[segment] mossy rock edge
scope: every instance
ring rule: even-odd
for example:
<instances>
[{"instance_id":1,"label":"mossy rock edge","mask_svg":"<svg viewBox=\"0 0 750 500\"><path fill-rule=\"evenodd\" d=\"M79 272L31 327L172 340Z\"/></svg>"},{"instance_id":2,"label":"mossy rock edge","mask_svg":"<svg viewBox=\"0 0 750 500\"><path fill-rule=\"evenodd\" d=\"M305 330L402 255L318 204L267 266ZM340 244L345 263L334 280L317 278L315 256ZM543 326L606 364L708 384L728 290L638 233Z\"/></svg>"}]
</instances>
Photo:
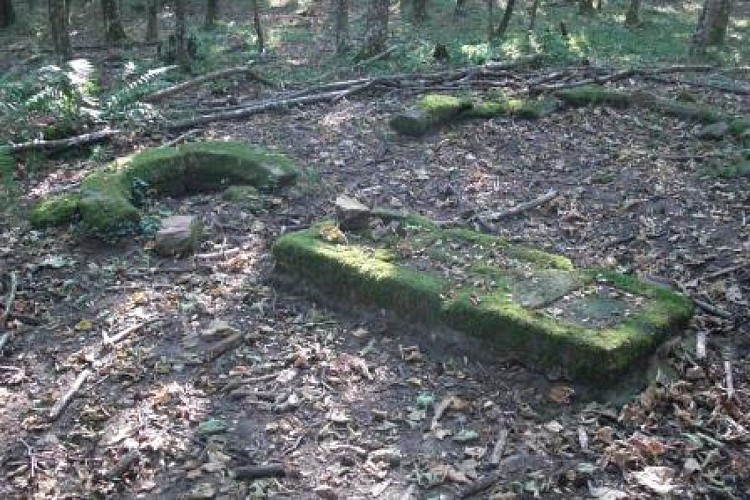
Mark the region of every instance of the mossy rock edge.
<instances>
[{"instance_id":1,"label":"mossy rock edge","mask_svg":"<svg viewBox=\"0 0 750 500\"><path fill-rule=\"evenodd\" d=\"M140 210L136 206L145 193L168 196L180 196L223 189L231 185L248 185L264 190L271 190L293 183L297 177L297 169L285 155L270 152L238 142L214 142L194 143L175 147L164 147L152 149L114 161L104 169L91 174L84 179L79 193L44 199L33 208L30 214L30 222L37 228L67 224L80 217L83 228L94 235L110 238L134 232L141 218Z\"/></svg>"},{"instance_id":2,"label":"mossy rock edge","mask_svg":"<svg viewBox=\"0 0 750 500\"><path fill-rule=\"evenodd\" d=\"M325 295L385 308L410 319L430 324L440 324L482 338L508 355L536 369L562 374L569 379L597 384L610 382L648 357L664 339L684 328L692 314L692 303L682 296L606 270L577 269L564 257L512 244L495 237L460 229L441 229L412 218L407 222L408 234L374 242L367 234L350 233L335 239L327 238L332 223L323 223L306 230L285 235L278 239L273 248L279 274L311 285ZM536 283L538 288L548 287L551 279L555 279L559 289L545 295L528 295L537 301L532 305L524 304L518 299Z\"/></svg>"}]
</instances>

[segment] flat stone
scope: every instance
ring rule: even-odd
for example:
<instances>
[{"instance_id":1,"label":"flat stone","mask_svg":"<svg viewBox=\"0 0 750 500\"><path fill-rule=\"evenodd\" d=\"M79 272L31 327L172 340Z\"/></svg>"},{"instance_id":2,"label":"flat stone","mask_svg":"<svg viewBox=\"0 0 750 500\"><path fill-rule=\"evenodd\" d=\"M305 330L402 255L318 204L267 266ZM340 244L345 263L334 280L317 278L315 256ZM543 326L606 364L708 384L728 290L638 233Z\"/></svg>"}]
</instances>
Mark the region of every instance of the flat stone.
<instances>
[{"instance_id":1,"label":"flat stone","mask_svg":"<svg viewBox=\"0 0 750 500\"><path fill-rule=\"evenodd\" d=\"M202 235L202 226L196 217L180 215L168 217L162 220L161 229L155 234L155 251L163 256L182 255L192 253L196 250Z\"/></svg>"},{"instance_id":2,"label":"flat stone","mask_svg":"<svg viewBox=\"0 0 750 500\"><path fill-rule=\"evenodd\" d=\"M371 212L370 208L365 205L354 198L344 195L339 195L335 201L336 216L342 229L347 230L355 230L367 228L369 221Z\"/></svg>"},{"instance_id":3,"label":"flat stone","mask_svg":"<svg viewBox=\"0 0 750 500\"><path fill-rule=\"evenodd\" d=\"M729 124L723 121L718 122L703 126L698 132L697 136L702 139L713 140L719 140L725 137L729 133L730 129Z\"/></svg>"},{"instance_id":4,"label":"flat stone","mask_svg":"<svg viewBox=\"0 0 750 500\"><path fill-rule=\"evenodd\" d=\"M277 273L324 295L389 309L408 319L447 327L477 336L503 353L533 368L596 384L607 383L645 359L670 335L684 329L692 313L692 303L681 295L609 270L575 268L569 259L465 229L444 229L423 219L412 217L401 220L401 230L374 239L365 232L345 233L341 238L329 238L335 223L321 223L306 230L285 235L276 242L273 251L277 261Z\"/></svg>"}]
</instances>

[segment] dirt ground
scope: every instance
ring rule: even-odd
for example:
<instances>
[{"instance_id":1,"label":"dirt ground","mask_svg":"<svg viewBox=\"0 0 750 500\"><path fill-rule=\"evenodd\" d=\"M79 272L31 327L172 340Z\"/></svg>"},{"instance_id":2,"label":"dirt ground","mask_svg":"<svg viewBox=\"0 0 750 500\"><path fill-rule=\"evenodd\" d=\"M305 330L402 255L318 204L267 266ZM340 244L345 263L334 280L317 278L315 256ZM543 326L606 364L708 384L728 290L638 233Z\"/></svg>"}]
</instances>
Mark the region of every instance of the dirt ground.
<instances>
[{"instance_id":1,"label":"dirt ground","mask_svg":"<svg viewBox=\"0 0 750 500\"><path fill-rule=\"evenodd\" d=\"M156 257L147 238L135 238L112 245L84 239L72 229L33 231L20 219L0 218L0 299L8 298L18 277L7 326L12 336L0 354L0 498L382 498L645 498L663 494L684 498L744 498L750 490L749 302L750 298L750 178L723 179L710 174L710 163L736 143L697 139L698 126L638 108L623 111L606 108L567 110L537 121L498 119L460 123L414 141L388 131L388 117L414 102L414 95L393 91L209 125L194 138L237 139L284 151L302 168L298 186L263 198L263 211L254 214L214 193L182 199L150 200L151 214L193 213L203 221L207 235L197 255L180 260ZM270 247L277 236L333 214L333 199L343 192L371 205L415 212L437 220L472 226L474 212L504 210L552 190L561 193L555 200L482 230L568 256L579 266L615 268L684 292L714 309L698 308L689 328L657 353L640 376L601 392L537 374L470 338L405 323L378 310L327 300L311 301L302 287L275 282ZM21 169L22 209L46 193L74 189L94 164L83 155L55 157L41 170ZM156 130L118 138L103 151L111 158L176 137ZM750 97L685 87L699 100L747 115ZM674 98L682 87L636 81L622 83ZM49 416L78 377L83 385L54 419ZM198 106L214 97L205 93L184 98L183 106ZM234 87L240 98L256 90Z\"/></svg>"},{"instance_id":2,"label":"dirt ground","mask_svg":"<svg viewBox=\"0 0 750 500\"><path fill-rule=\"evenodd\" d=\"M397 138L387 131L388 114L404 108L403 96L346 101L212 126L204 136L236 138L286 151L304 171L299 186L264 198L265 213L253 215L211 193L180 200L154 200L151 212L196 214L208 232L198 256L165 261L148 250L148 242L137 239L112 246L80 239L68 230L39 232L5 223L0 257L7 294L9 272L17 272L19 284L12 311L13 334L0 365L0 495L6 498L132 497L153 498L241 498L250 495L284 498L458 498L478 479L494 473L497 480L475 498L541 495L546 498L587 495L623 498L670 492L686 496L742 496L747 489L748 332L747 301L750 296L748 179L723 180L704 176L704 157L722 146L694 138L695 126L640 110L572 109L535 122L500 119L462 123L416 141ZM503 222L493 229L503 237L563 253L582 266L610 266L677 287L729 313L725 319L699 309L688 331L656 356L651 387L639 395L623 385L592 402L585 388L542 377L468 339L405 324L380 312L327 301L323 306L269 280L273 265L268 249L276 236L332 214L332 200L344 192L372 205L410 210L440 220L465 221L471 211L505 209L555 188L561 193L553 202ZM29 180L29 194L74 186L82 165L73 163ZM205 331L218 319L240 332L240 340L223 353ZM92 372L60 417L50 422L49 412L85 368ZM255 465L284 464L271 472L284 477L243 480ZM707 357L697 359L694 340L704 334L708 340ZM102 339L140 325L112 348ZM729 399L724 360L730 362L734 386Z\"/></svg>"}]
</instances>

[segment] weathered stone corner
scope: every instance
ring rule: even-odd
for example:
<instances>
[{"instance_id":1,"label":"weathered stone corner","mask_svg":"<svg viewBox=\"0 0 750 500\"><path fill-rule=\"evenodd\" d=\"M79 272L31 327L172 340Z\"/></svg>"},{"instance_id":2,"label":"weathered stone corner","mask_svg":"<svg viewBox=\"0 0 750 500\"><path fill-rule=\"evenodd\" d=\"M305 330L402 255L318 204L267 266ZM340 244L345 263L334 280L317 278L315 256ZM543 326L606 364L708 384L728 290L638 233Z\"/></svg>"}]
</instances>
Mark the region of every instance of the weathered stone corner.
<instances>
[{"instance_id":1,"label":"weathered stone corner","mask_svg":"<svg viewBox=\"0 0 750 500\"><path fill-rule=\"evenodd\" d=\"M238 142L224 142L214 141L188 144L183 146L155 148L115 161L106 168L87 176L82 182L79 194L43 199L30 213L30 222L36 227L42 227L66 224L80 218L83 228L94 235L110 238L134 232L142 216L137 206L148 193L165 196L180 196L223 189L230 185L247 185L266 190L271 190L293 183L297 176L297 170L287 157Z\"/></svg>"},{"instance_id":2,"label":"weathered stone corner","mask_svg":"<svg viewBox=\"0 0 750 500\"><path fill-rule=\"evenodd\" d=\"M419 219L403 219L401 229L373 238L368 230L342 234L334 223L323 223L306 230L282 236L273 247L278 273L309 284L325 295L382 307L421 322L442 324L463 332L481 337L507 355L535 368L564 374L567 378L588 382L606 383L646 358L668 336L684 328L692 313L692 303L685 297L650 285L629 277L603 270L577 269L564 257L511 244L501 239L462 229L442 229Z\"/></svg>"}]
</instances>

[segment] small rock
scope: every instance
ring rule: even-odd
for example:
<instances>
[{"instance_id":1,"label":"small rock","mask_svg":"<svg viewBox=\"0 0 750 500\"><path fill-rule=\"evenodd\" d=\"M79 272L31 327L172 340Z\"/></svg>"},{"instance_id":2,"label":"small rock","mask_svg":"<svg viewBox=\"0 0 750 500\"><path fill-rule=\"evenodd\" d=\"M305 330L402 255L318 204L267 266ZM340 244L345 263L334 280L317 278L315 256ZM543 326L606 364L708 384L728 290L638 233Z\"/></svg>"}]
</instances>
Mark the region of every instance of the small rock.
<instances>
[{"instance_id":1,"label":"small rock","mask_svg":"<svg viewBox=\"0 0 750 500\"><path fill-rule=\"evenodd\" d=\"M202 337L209 339L216 339L229 336L238 333L238 330L233 327L226 322L222 320L213 320L209 325L201 334Z\"/></svg>"},{"instance_id":2,"label":"small rock","mask_svg":"<svg viewBox=\"0 0 750 500\"><path fill-rule=\"evenodd\" d=\"M198 245L202 232L202 226L196 217L192 216L173 216L163 219L161 229L155 234L155 248L156 252L163 256L167 256L180 255L194 252Z\"/></svg>"},{"instance_id":3,"label":"small rock","mask_svg":"<svg viewBox=\"0 0 750 500\"><path fill-rule=\"evenodd\" d=\"M684 462L683 469L686 474L690 475L701 470L701 466L699 462L695 458L691 457Z\"/></svg>"},{"instance_id":4,"label":"small rock","mask_svg":"<svg viewBox=\"0 0 750 500\"><path fill-rule=\"evenodd\" d=\"M345 195L339 195L335 201L336 215L340 225L343 230L358 230L368 227L371 212L370 208L355 199Z\"/></svg>"},{"instance_id":5,"label":"small rock","mask_svg":"<svg viewBox=\"0 0 750 500\"><path fill-rule=\"evenodd\" d=\"M200 500L211 499L215 497L216 493L215 489L211 483L200 483L193 488L187 495L186 498L190 500Z\"/></svg>"},{"instance_id":6,"label":"small rock","mask_svg":"<svg viewBox=\"0 0 750 500\"><path fill-rule=\"evenodd\" d=\"M698 366L692 366L686 370L685 377L688 380L693 381L700 380L705 378L705 373L702 367Z\"/></svg>"},{"instance_id":7,"label":"small rock","mask_svg":"<svg viewBox=\"0 0 750 500\"><path fill-rule=\"evenodd\" d=\"M729 131L729 126L726 122L722 121L704 126L697 134L697 137L701 139L716 140L722 139Z\"/></svg>"}]
</instances>

